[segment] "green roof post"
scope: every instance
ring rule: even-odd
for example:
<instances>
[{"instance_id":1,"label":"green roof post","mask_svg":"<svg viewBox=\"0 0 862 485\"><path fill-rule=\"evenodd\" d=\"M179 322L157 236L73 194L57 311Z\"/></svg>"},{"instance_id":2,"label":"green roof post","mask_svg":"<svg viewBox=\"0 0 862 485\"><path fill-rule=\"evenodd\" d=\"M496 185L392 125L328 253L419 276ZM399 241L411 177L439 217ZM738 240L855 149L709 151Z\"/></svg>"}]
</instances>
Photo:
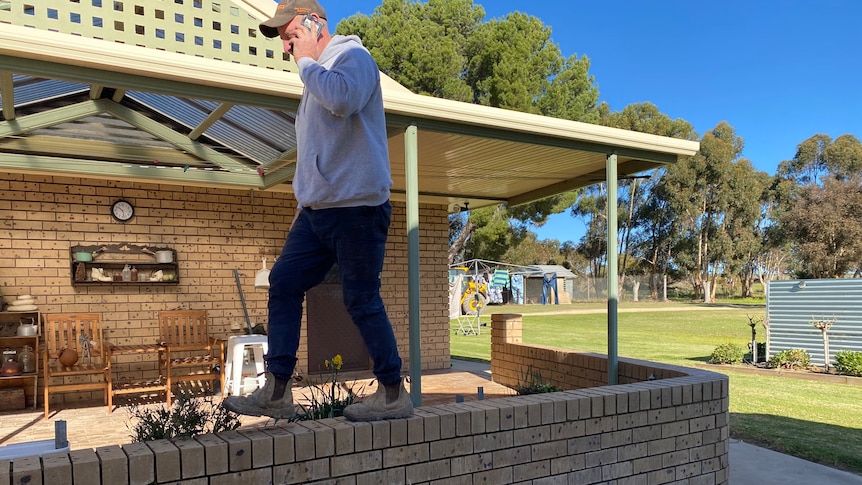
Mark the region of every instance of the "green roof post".
<instances>
[{"instance_id":1,"label":"green roof post","mask_svg":"<svg viewBox=\"0 0 862 485\"><path fill-rule=\"evenodd\" d=\"M608 339L608 385L618 385L618 300L619 296L618 277L618 253L617 234L618 230L617 217L617 190L618 186L617 175L617 154L615 152L608 155L606 172L607 184L607 253Z\"/></svg>"},{"instance_id":2,"label":"green roof post","mask_svg":"<svg viewBox=\"0 0 862 485\"><path fill-rule=\"evenodd\" d=\"M418 179L418 131L416 125L409 125L405 133L405 174L408 250L408 305L409 351L410 394L415 407L421 406L421 337L420 314L420 282L419 227Z\"/></svg>"}]
</instances>

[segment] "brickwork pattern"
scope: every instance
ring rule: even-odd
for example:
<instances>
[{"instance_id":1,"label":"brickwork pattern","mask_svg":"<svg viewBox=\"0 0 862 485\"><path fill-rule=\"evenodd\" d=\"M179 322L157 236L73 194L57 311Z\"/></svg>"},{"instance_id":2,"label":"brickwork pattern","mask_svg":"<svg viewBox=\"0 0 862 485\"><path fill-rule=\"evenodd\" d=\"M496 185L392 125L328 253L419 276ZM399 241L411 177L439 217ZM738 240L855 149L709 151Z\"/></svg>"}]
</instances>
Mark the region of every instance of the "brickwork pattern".
<instances>
[{"instance_id":1,"label":"brickwork pattern","mask_svg":"<svg viewBox=\"0 0 862 485\"><path fill-rule=\"evenodd\" d=\"M40 312L102 312L106 340L117 345L152 343L158 339L157 312L175 309L207 309L215 336L224 337L242 332L230 329L233 322L246 323L232 271L238 269L252 322L266 322L267 291L254 288L254 278L265 256L270 266L280 251L296 207L292 194L95 180L79 178L2 174L0 178L0 284L6 304L23 294L35 295ZM180 276L179 285L126 285L72 286L69 246L103 244L125 243L171 247L177 250ZM448 238L446 207L421 205L420 258L423 369L449 368L448 282L445 269ZM408 334L406 210L404 204L393 203L393 220L382 279L382 292L406 366L409 355ZM137 380L156 377L156 362L148 355L119 356L114 365L116 380ZM111 203L120 198L132 201L136 210L134 218L126 224L115 222L109 213ZM56 403L100 400L98 393L57 393ZM298 368L317 369L320 365L308 365L303 329Z\"/></svg>"},{"instance_id":2,"label":"brickwork pattern","mask_svg":"<svg viewBox=\"0 0 862 485\"><path fill-rule=\"evenodd\" d=\"M592 353L579 353L553 347L536 345L522 345L522 324L520 315L494 314L491 318L498 323L492 326L492 373L494 381L513 388L525 382L526 374L531 372L541 375L542 381L566 389L577 389L603 386L608 383L607 355ZM628 358L620 358L618 368L618 382L622 384L633 383L656 379L683 377L688 373L675 366Z\"/></svg>"},{"instance_id":3,"label":"brickwork pattern","mask_svg":"<svg viewBox=\"0 0 862 485\"><path fill-rule=\"evenodd\" d=\"M493 381L513 388L524 383L529 372L541 375L542 381L591 398L579 403L581 418L592 418L587 427L601 432L602 448L615 448L616 452L604 454L629 463L614 467L611 476L601 475L601 482L621 478L617 483L726 483L729 475L729 380L721 374L634 359L620 358L618 368L618 386L608 386L608 366L606 354L580 353L558 348L523 344L522 316L515 314L496 314L492 317L492 373ZM589 478L575 483L594 483ZM538 399L545 395L532 396Z\"/></svg>"},{"instance_id":4,"label":"brickwork pattern","mask_svg":"<svg viewBox=\"0 0 862 485\"><path fill-rule=\"evenodd\" d=\"M614 386L422 407L409 419L356 424L340 418L240 430L173 442L159 441L97 448L0 462L0 485L64 483L110 485L157 483L240 484L256 483L371 484L570 484L658 485L668 483L707 485L728 483L728 380L720 374L697 370L685 376ZM494 319L492 327L504 322L514 330L519 318Z\"/></svg>"}]
</instances>

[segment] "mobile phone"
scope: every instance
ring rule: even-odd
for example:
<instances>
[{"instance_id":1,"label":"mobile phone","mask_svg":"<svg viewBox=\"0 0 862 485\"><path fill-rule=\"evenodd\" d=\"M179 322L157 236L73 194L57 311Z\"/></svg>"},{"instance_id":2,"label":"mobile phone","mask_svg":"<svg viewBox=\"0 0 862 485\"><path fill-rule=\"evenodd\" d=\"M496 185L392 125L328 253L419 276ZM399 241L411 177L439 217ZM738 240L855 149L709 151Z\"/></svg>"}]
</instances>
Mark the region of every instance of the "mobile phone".
<instances>
[{"instance_id":1,"label":"mobile phone","mask_svg":"<svg viewBox=\"0 0 862 485\"><path fill-rule=\"evenodd\" d=\"M301 22L302 25L307 28L310 32L314 33L316 28L317 38L320 39L322 35L323 24L318 20L311 15L305 15Z\"/></svg>"}]
</instances>

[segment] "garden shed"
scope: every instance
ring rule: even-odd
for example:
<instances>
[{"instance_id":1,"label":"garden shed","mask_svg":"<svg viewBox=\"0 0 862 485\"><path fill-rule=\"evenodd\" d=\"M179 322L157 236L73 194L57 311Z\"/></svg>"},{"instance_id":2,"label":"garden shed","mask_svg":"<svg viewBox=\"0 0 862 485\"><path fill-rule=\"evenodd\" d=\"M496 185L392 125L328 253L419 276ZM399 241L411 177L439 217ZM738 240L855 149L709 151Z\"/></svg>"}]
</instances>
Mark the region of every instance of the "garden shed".
<instances>
[{"instance_id":1,"label":"garden shed","mask_svg":"<svg viewBox=\"0 0 862 485\"><path fill-rule=\"evenodd\" d=\"M829 360L834 366L836 354L843 350L862 351L862 278L841 279L775 280L768 282L766 294L767 342L767 359L784 350L803 349L809 354L813 365L824 365L825 361L823 336L821 331L814 326L814 322L832 322L827 334L829 343Z\"/></svg>"},{"instance_id":2,"label":"garden shed","mask_svg":"<svg viewBox=\"0 0 862 485\"><path fill-rule=\"evenodd\" d=\"M569 304L574 290L574 282L577 277L571 270L559 265L534 265L530 267L531 271L524 274L524 285L525 303L540 304Z\"/></svg>"}]
</instances>

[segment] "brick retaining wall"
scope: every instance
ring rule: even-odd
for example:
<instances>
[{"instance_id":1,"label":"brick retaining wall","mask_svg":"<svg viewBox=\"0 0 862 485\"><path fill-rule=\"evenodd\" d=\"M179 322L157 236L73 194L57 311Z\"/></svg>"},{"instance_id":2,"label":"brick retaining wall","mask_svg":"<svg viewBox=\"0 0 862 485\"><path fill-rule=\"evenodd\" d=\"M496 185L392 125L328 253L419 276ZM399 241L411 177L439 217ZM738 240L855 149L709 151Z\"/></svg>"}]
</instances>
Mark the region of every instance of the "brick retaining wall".
<instances>
[{"instance_id":1,"label":"brick retaining wall","mask_svg":"<svg viewBox=\"0 0 862 485\"><path fill-rule=\"evenodd\" d=\"M0 463L0 485L26 483L30 485L63 483L116 485L178 482L209 485L265 483L376 484L568 484L613 483L617 485L680 483L699 485L728 483L728 377L713 372L669 366L627 361L627 372L633 375L656 374L655 380L551 393L422 407L409 419L356 424L341 418L240 430L173 442L163 440L55 454ZM501 315L492 320L494 359L541 368L543 355L561 357L566 351L539 349L532 352L520 343L505 343L508 329L516 340L520 325L520 315ZM572 362L593 364L593 355ZM582 371L572 365L572 374L593 373Z\"/></svg>"},{"instance_id":2,"label":"brick retaining wall","mask_svg":"<svg viewBox=\"0 0 862 485\"><path fill-rule=\"evenodd\" d=\"M727 483L729 475L729 379L724 375L708 371L620 357L618 368L618 386L608 386L607 356L602 354L582 353L551 347L522 344L522 315L492 315L492 375L495 382L514 388L526 383L525 379L530 373L541 376L543 382L574 391L557 394L591 396L589 415L586 410L578 417L598 427L602 450L615 466L609 468L602 463L602 481L624 478L616 483L639 483L658 484L688 480L684 483L710 484ZM611 470L626 470L621 476ZM576 483L595 483L589 480Z\"/></svg>"}]
</instances>

